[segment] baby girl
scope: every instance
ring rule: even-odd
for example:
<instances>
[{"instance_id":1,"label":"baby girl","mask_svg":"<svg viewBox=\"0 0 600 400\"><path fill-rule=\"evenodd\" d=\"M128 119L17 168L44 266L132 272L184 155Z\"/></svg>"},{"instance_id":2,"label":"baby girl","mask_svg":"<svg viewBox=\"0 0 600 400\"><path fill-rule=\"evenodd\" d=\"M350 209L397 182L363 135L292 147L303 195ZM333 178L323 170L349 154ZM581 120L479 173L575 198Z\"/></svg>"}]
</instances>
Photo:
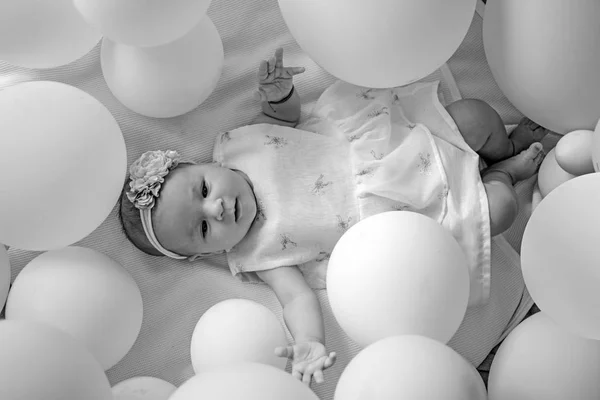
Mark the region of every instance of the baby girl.
<instances>
[{"instance_id":1,"label":"baby girl","mask_svg":"<svg viewBox=\"0 0 600 400\"><path fill-rule=\"evenodd\" d=\"M465 252L471 273L471 306L485 303L490 295L490 240L510 227L518 212L518 203L513 184L535 174L544 156L539 140L548 132L525 118L509 138L499 115L487 104L478 100L461 100L444 107L438 99L438 83L417 83L394 89L366 89L338 81L321 95L310 118L299 125L301 99L293 85L293 76L304 72L304 68L283 67L283 50L278 48L273 57L259 65L257 99L262 100L262 112L252 124L217 135L212 163L202 164L182 160L176 151L152 151L144 153L130 168L130 181L125 185L120 204L120 216L125 233L134 245L148 254L189 260L225 252L232 274L246 282L264 282L272 288L282 305L285 322L294 338L294 345L275 349L275 354L292 359L292 374L306 383L323 381L323 370L334 364L336 355L326 351L322 316L319 301L312 289L324 288L327 262L336 242L351 225L372 215L391 210L418 212L433 218L452 233ZM481 170L482 159L490 166Z\"/></svg>"}]
</instances>

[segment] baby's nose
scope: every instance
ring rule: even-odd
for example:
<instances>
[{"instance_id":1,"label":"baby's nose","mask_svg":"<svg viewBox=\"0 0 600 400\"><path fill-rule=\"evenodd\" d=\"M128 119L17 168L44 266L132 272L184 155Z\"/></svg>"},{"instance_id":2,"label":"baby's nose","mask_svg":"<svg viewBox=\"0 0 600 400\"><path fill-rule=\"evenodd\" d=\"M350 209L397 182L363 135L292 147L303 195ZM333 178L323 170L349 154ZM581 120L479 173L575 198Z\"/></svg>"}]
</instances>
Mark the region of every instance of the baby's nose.
<instances>
[{"instance_id":1,"label":"baby's nose","mask_svg":"<svg viewBox=\"0 0 600 400\"><path fill-rule=\"evenodd\" d=\"M224 199L220 198L210 204L208 212L210 216L214 217L216 220L221 221L223 218L224 207L223 206L223 200Z\"/></svg>"}]
</instances>

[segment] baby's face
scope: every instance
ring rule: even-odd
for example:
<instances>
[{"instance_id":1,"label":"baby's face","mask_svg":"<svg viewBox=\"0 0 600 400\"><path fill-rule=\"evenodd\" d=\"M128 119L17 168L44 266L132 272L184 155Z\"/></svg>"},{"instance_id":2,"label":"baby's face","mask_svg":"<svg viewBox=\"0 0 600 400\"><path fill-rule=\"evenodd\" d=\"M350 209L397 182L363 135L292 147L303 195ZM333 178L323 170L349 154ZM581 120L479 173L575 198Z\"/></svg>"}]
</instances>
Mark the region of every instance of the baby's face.
<instances>
[{"instance_id":1,"label":"baby's face","mask_svg":"<svg viewBox=\"0 0 600 400\"><path fill-rule=\"evenodd\" d=\"M248 231L256 215L256 201L250 183L238 172L212 164L202 164L198 165L183 165L171 171L162 187L158 203L152 214L154 231L161 245L171 251L186 256L228 250L241 241Z\"/></svg>"}]
</instances>

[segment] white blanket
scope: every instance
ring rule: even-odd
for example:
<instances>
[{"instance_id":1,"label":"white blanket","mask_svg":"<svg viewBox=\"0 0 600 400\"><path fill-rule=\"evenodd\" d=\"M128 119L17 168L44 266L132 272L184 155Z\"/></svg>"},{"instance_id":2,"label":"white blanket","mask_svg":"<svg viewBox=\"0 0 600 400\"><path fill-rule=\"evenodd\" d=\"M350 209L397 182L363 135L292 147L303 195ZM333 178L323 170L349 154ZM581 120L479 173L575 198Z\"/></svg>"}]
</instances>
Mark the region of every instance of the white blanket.
<instances>
[{"instance_id":1,"label":"white blanket","mask_svg":"<svg viewBox=\"0 0 600 400\"><path fill-rule=\"evenodd\" d=\"M284 62L290 66L306 66L306 72L296 77L296 86L303 100L303 118L307 117L317 98L335 79L317 66L297 45L284 24L276 0L236 1L214 0L208 13L222 36L225 52L225 67L220 81L215 91L200 107L186 115L168 119L152 119L135 114L124 107L113 97L103 79L100 67L99 46L83 58L69 65L45 71L36 71L10 66L0 61L0 89L21 82L33 80L55 80L78 87L96 97L110 110L119 123L125 137L129 164L147 149L176 149L185 157L201 162L211 160L214 139L217 132L232 129L249 123L261 109L251 95L256 86L256 72L260 60L269 57L279 45L285 47ZM124 238L114 211L97 230L77 244L103 252L122 264L132 275L140 287L145 306L144 320L138 340L125 358L107 373L112 384L131 377L145 375L160 377L178 386L193 375L189 352L191 335L196 322L207 309L216 303L229 298L244 298L254 300L270 308L283 323L281 307L269 287L243 284L232 277L223 255L191 263L149 256L138 251ZM492 240L492 276L490 305L469 310L462 327L449 344L475 365L479 364L502 337L521 320L532 304L521 279L518 255L502 236ZM521 115L511 106L498 89L485 62L481 36L482 18L475 14L471 28L464 42L448 63L451 74L443 69L426 80L441 79L444 97L449 101L459 96L485 99L498 111L507 123L516 123ZM332 399L337 381L345 366L360 349L340 329L331 312L325 291L317 291L324 313L328 349L339 354L337 364L325 373L326 383L314 389L322 400ZM519 220L507 234L510 243L518 249L530 208L532 179L518 187L523 205ZM25 265L39 253L10 249L13 279Z\"/></svg>"}]
</instances>

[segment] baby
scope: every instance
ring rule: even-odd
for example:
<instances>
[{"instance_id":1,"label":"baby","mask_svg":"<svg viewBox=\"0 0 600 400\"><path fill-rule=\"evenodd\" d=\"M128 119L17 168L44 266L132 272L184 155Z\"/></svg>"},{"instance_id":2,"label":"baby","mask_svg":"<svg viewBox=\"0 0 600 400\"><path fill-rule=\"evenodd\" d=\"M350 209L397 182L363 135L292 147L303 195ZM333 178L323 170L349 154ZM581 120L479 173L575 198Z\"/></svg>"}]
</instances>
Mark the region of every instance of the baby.
<instances>
[{"instance_id":1,"label":"baby","mask_svg":"<svg viewBox=\"0 0 600 400\"><path fill-rule=\"evenodd\" d=\"M404 210L422 213L436 220L450 231L465 251L472 277L470 305L482 304L488 299L490 272L490 238L510 228L518 212L518 201L513 185L536 174L544 155L540 140L548 131L524 118L509 138L499 115L487 104L478 100L459 100L444 108L438 98L438 83L418 83L395 89L367 89L340 82L327 89L320 98L310 119L299 126L300 98L293 85L293 76L304 72L304 68L283 67L281 47L270 60L261 62L258 73L259 84L256 98L262 100L262 112L253 124L217 135L212 163L200 164L182 160L176 151L152 151L144 153L130 168L130 181L125 185L120 204L120 217L126 235L135 246L148 254L179 259L189 259L226 252L229 266L233 274L245 281L268 283L282 304L285 322L294 338L294 345L274 349L278 356L292 358L292 375L307 384L323 382L323 370L334 364L337 355L326 351L322 316L319 301L312 288L324 288L327 261L336 242L350 226L367 217L385 211ZM481 171L480 160L490 165Z\"/></svg>"}]
</instances>

